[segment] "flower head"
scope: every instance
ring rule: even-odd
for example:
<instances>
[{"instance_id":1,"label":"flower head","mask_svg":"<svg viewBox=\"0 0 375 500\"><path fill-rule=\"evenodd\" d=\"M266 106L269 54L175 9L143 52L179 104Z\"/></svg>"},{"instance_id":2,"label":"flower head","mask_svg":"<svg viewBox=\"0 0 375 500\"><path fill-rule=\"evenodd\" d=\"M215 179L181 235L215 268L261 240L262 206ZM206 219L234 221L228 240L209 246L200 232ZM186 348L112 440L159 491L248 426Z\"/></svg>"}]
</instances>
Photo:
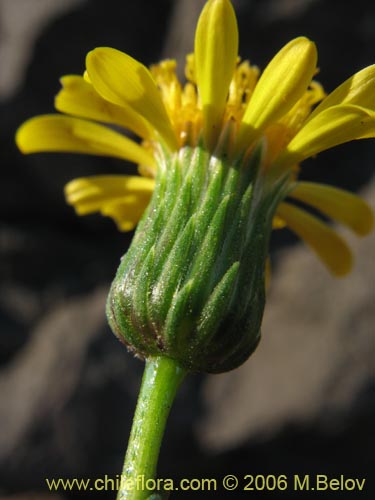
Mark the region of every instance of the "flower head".
<instances>
[{"instance_id":1,"label":"flower head","mask_svg":"<svg viewBox=\"0 0 375 500\"><path fill-rule=\"evenodd\" d=\"M55 108L64 114L38 116L24 123L17 132L17 143L22 152L63 151L118 157L139 164L139 176L102 176L75 179L66 186L67 201L82 215L98 211L114 219L120 230L133 230L146 211L135 237L133 246L120 269L113 290L123 298L110 302L109 313L114 329L130 331L128 340L142 354L158 348L179 357L184 348L187 331L195 328L194 341L189 337L189 360L182 364L206 368L205 362L194 363L190 360L200 349L207 353L209 341L199 342L199 338L216 337L216 347L211 352L209 370L216 371L237 365L254 347L258 339L261 315L253 313L257 306L262 313L262 294L249 292L244 299L239 297L244 289L262 288L270 228L287 226L303 238L335 275L346 274L351 268L351 252L342 238L322 220L292 201L296 200L346 225L361 236L372 230L372 211L359 197L332 186L298 181L299 164L305 159L344 142L375 136L375 65L366 68L352 76L328 96L314 77L317 71L317 51L314 43L305 37L296 38L283 47L270 62L263 72L238 56L238 33L235 13L229 0L208 0L200 16L196 30L194 53L187 56L185 85L176 77L176 61L167 60L148 68L128 55L109 47L96 48L87 55L85 75L69 75L61 79L62 89L56 97ZM235 317L241 318L233 334L235 339L240 325L251 332L244 341L238 333L242 353L233 348L227 364L220 357L229 346L218 331ZM151 332L147 338L136 339L135 328ZM250 255L260 272L248 272ZM251 329L246 319L251 313L257 317ZM126 129L140 137L139 143L127 136ZM236 311L224 307L224 301L236 304ZM217 311L221 308L227 310L227 316L218 318ZM173 338L175 330L181 331L178 341ZM128 317L118 311L128 309Z\"/></svg>"}]
</instances>

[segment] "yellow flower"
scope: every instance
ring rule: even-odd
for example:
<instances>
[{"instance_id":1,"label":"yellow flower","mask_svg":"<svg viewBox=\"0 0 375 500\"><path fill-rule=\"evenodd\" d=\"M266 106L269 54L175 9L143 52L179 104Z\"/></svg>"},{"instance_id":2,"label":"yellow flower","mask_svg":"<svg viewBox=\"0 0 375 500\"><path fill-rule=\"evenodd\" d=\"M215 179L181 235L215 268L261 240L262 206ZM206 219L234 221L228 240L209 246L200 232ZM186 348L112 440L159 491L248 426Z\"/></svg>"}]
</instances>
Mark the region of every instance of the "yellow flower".
<instances>
[{"instance_id":1,"label":"yellow flower","mask_svg":"<svg viewBox=\"0 0 375 500\"><path fill-rule=\"evenodd\" d=\"M139 176L100 176L73 180L65 188L67 201L82 215L98 211L114 219L120 230L131 230L136 226L151 198L156 178L166 168L165 155L179 155L186 148L201 145L214 156L223 155L236 161L248 159L258 144L263 144L263 155L259 174L265 185L289 176L287 194L290 199L309 205L323 214L346 225L359 235L366 235L373 226L373 215L367 204L356 196L334 187L296 180L300 161L349 140L375 137L375 65L370 66L352 76L328 96L313 78L317 71L317 52L314 43L304 37L295 38L280 50L261 74L258 68L238 58L238 33L235 13L229 0L208 0L202 12L196 29L194 54L188 55L185 74L187 81L183 86L177 78L175 61L167 60L148 69L130 56L112 48L96 48L87 55L85 76L71 75L61 78L62 89L56 97L55 108L64 114L38 116L24 123L17 132L16 142L23 153L62 151L118 157L139 164ZM293 203L281 201L274 217L274 228L287 225L311 247L335 275L347 274L351 267L351 253L342 238L323 221ZM125 130L131 131L141 139L140 144L127 137Z\"/></svg>"}]
</instances>

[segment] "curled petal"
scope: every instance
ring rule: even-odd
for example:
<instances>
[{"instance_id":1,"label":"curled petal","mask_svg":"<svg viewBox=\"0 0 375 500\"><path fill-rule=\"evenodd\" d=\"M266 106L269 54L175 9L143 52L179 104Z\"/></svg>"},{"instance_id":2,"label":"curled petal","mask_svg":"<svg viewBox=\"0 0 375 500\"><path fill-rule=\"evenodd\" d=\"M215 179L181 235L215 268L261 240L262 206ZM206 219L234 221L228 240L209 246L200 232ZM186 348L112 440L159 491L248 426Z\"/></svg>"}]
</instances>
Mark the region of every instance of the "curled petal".
<instances>
[{"instance_id":1,"label":"curled petal","mask_svg":"<svg viewBox=\"0 0 375 500\"><path fill-rule=\"evenodd\" d=\"M92 85L86 81L83 77L76 75L69 75L61 78L61 82L63 87L55 98L55 107L58 111L75 116L112 124L116 124L131 130L144 139L151 136L151 127L141 116L128 106L119 106L103 99L94 89Z\"/></svg>"},{"instance_id":2,"label":"curled petal","mask_svg":"<svg viewBox=\"0 0 375 500\"><path fill-rule=\"evenodd\" d=\"M88 53L86 60L87 71L91 82L96 91L105 99L120 106L130 107L152 125L159 133L169 147L173 150L177 148L177 141L158 89L150 72L144 65L122 52L112 48L100 47Z\"/></svg>"},{"instance_id":3,"label":"curled petal","mask_svg":"<svg viewBox=\"0 0 375 500\"><path fill-rule=\"evenodd\" d=\"M82 119L60 115L41 115L26 121L18 130L16 134L16 142L20 150L25 154L41 152L66 152L87 154L116 157L138 163L154 165L154 159L145 149L130 139L104 126L91 122Z\"/></svg>"},{"instance_id":4,"label":"curled petal","mask_svg":"<svg viewBox=\"0 0 375 500\"><path fill-rule=\"evenodd\" d=\"M314 43L304 37L300 37L291 41L279 51L265 69L255 88L242 120L239 141L239 148L243 148L255 138L270 124L286 114L301 97L309 85L316 70L317 58L317 51Z\"/></svg>"},{"instance_id":5,"label":"curled petal","mask_svg":"<svg viewBox=\"0 0 375 500\"><path fill-rule=\"evenodd\" d=\"M221 124L224 112L230 84L236 64L238 52L238 31L236 17L231 3L227 0L208 0L200 16L195 36L195 49L194 53L196 77L204 116L204 133L207 145L211 147L217 137Z\"/></svg>"},{"instance_id":6,"label":"curled petal","mask_svg":"<svg viewBox=\"0 0 375 500\"><path fill-rule=\"evenodd\" d=\"M84 215L97 212L114 219L120 231L129 231L133 229L139 221L151 198L154 187L154 181L147 178L132 176L96 176L92 177L74 179L65 186L65 194L67 202L74 207L78 215Z\"/></svg>"},{"instance_id":7,"label":"curled petal","mask_svg":"<svg viewBox=\"0 0 375 500\"><path fill-rule=\"evenodd\" d=\"M335 187L309 182L298 182L293 190L289 192L288 196L292 197L312 206L331 218L349 227L356 233L361 236L367 235L372 230L374 223L374 219L372 211L368 204L360 197L341 189Z\"/></svg>"},{"instance_id":8,"label":"curled petal","mask_svg":"<svg viewBox=\"0 0 375 500\"><path fill-rule=\"evenodd\" d=\"M357 139L375 137L375 113L361 107L352 105L337 105L329 108L321 112L308 122L297 134L288 145L285 151L276 159L275 164L276 168L286 168L320 152L346 142Z\"/></svg>"},{"instance_id":9,"label":"curled petal","mask_svg":"<svg viewBox=\"0 0 375 500\"><path fill-rule=\"evenodd\" d=\"M285 221L287 226L301 238L320 258L333 274L338 276L342 276L350 272L352 265L352 255L350 250L342 238L332 229L328 225L301 209L287 203L281 203L277 210L277 214Z\"/></svg>"},{"instance_id":10,"label":"curled petal","mask_svg":"<svg viewBox=\"0 0 375 500\"><path fill-rule=\"evenodd\" d=\"M341 104L348 104L355 105L375 111L375 65L371 65L353 75L327 96L317 107L309 117L308 120L309 121L327 108Z\"/></svg>"}]
</instances>

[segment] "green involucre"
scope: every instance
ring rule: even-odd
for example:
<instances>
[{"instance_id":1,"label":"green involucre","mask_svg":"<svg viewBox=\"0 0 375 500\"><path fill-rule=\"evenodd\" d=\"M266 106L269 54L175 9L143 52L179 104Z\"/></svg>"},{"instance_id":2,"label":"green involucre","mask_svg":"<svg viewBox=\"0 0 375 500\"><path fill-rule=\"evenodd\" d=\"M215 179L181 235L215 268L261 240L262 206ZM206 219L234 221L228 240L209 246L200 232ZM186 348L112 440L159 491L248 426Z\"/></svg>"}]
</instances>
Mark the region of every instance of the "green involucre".
<instances>
[{"instance_id":1,"label":"green involucre","mask_svg":"<svg viewBox=\"0 0 375 500\"><path fill-rule=\"evenodd\" d=\"M153 197L136 233L129 250L122 260L108 298L107 313L112 330L133 351L142 357L163 355L174 359L185 369L193 371L221 372L235 368L247 359L258 343L265 301L265 264L274 212L285 190L285 182L266 187L259 171L261 148L256 150L248 162L231 163L224 157L209 156L202 147L184 149L174 156L165 156L163 167L159 172Z\"/></svg>"}]
</instances>

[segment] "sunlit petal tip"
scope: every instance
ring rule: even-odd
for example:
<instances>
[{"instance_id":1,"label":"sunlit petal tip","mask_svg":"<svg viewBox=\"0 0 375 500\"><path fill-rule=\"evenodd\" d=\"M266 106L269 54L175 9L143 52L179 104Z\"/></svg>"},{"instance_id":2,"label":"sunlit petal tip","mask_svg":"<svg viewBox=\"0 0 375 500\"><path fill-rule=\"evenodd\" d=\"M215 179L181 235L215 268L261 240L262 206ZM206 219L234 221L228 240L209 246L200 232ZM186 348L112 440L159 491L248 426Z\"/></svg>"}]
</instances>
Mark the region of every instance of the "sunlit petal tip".
<instances>
[{"instance_id":1,"label":"sunlit petal tip","mask_svg":"<svg viewBox=\"0 0 375 500\"><path fill-rule=\"evenodd\" d=\"M70 196L72 194L77 191L81 189L83 183L84 186L86 183L86 178L75 178L67 183L64 187L64 193L66 197Z\"/></svg>"},{"instance_id":2,"label":"sunlit petal tip","mask_svg":"<svg viewBox=\"0 0 375 500\"><path fill-rule=\"evenodd\" d=\"M83 74L83 76L84 80L91 84L92 83L91 81L88 73L86 69Z\"/></svg>"},{"instance_id":3,"label":"sunlit petal tip","mask_svg":"<svg viewBox=\"0 0 375 500\"><path fill-rule=\"evenodd\" d=\"M314 155L338 145L357 139L371 138L375 137L375 113L368 109L363 108L359 106L342 104L330 107L315 116L312 120L308 121L296 135L288 145L284 152L275 160L275 169L284 169Z\"/></svg>"},{"instance_id":4,"label":"sunlit petal tip","mask_svg":"<svg viewBox=\"0 0 375 500\"><path fill-rule=\"evenodd\" d=\"M76 178L69 182L64 186L64 194L66 199L69 204L74 205L76 201L83 198L87 198L88 195L93 192L93 183L92 178L81 177L83 178ZM98 189L95 190L98 192Z\"/></svg>"},{"instance_id":5,"label":"sunlit petal tip","mask_svg":"<svg viewBox=\"0 0 375 500\"><path fill-rule=\"evenodd\" d=\"M79 75L64 75L59 78L59 81L62 87L64 88L70 82L72 77L74 78L78 76ZM83 78L82 76L81 78Z\"/></svg>"},{"instance_id":6,"label":"sunlit petal tip","mask_svg":"<svg viewBox=\"0 0 375 500\"><path fill-rule=\"evenodd\" d=\"M232 78L238 55L238 32L236 16L230 0L208 0L200 16L196 30L194 55L196 76L204 117L204 135L209 148L213 145L219 131L225 107L229 86Z\"/></svg>"},{"instance_id":7,"label":"sunlit petal tip","mask_svg":"<svg viewBox=\"0 0 375 500\"><path fill-rule=\"evenodd\" d=\"M18 148L23 154L28 154L46 151L45 146L48 146L50 142L45 135L46 125L49 121L55 119L53 118L59 115L40 115L26 120L17 130L15 136L15 141Z\"/></svg>"},{"instance_id":8,"label":"sunlit petal tip","mask_svg":"<svg viewBox=\"0 0 375 500\"><path fill-rule=\"evenodd\" d=\"M30 120L29 120L25 122L17 129L15 137L15 141L18 148L23 154L27 154L28 152L28 146L29 142L27 138L29 125Z\"/></svg>"},{"instance_id":9,"label":"sunlit petal tip","mask_svg":"<svg viewBox=\"0 0 375 500\"><path fill-rule=\"evenodd\" d=\"M305 37L299 37L291 41L280 50L267 66L259 80L242 119L239 141L240 148L253 139L270 124L288 112L304 93L311 82L316 70L317 58L317 50L314 42Z\"/></svg>"},{"instance_id":10,"label":"sunlit petal tip","mask_svg":"<svg viewBox=\"0 0 375 500\"><path fill-rule=\"evenodd\" d=\"M170 121L161 98L160 93L150 72L143 64L119 50L107 47L100 47L89 52L86 58L86 67L90 80L97 93L110 102L119 106L130 107L152 125L158 132L170 149L175 150L177 146L177 140Z\"/></svg>"},{"instance_id":11,"label":"sunlit petal tip","mask_svg":"<svg viewBox=\"0 0 375 500\"><path fill-rule=\"evenodd\" d=\"M339 277L346 275L351 271L353 264L353 259L351 251L345 241L329 226L314 216L295 206L285 203L281 203L278 208L277 213L286 223L287 226L294 232L318 255L321 260L333 274Z\"/></svg>"},{"instance_id":12,"label":"sunlit petal tip","mask_svg":"<svg viewBox=\"0 0 375 500\"><path fill-rule=\"evenodd\" d=\"M316 108L311 114L308 119L309 121L327 108L341 104L350 104L355 105L375 111L375 65L371 65L354 74L328 95Z\"/></svg>"}]
</instances>

